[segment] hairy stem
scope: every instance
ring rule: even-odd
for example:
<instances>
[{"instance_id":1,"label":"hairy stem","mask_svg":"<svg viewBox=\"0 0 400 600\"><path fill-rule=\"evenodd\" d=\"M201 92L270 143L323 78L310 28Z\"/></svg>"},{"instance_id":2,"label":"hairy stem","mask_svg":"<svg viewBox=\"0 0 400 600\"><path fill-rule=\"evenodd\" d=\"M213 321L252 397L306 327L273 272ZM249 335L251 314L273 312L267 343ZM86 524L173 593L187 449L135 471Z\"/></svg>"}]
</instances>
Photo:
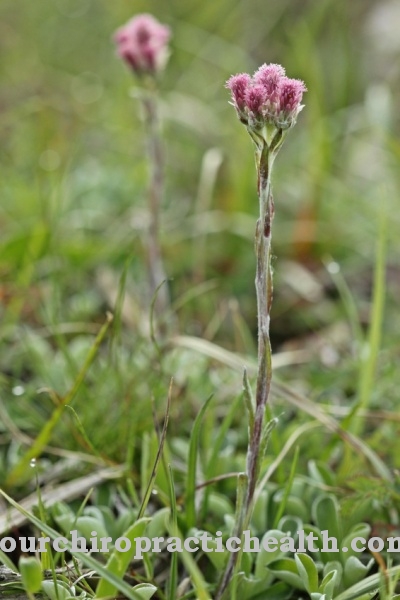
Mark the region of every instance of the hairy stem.
<instances>
[{"instance_id":1,"label":"hairy stem","mask_svg":"<svg viewBox=\"0 0 400 600\"><path fill-rule=\"evenodd\" d=\"M247 477L247 487L245 501L235 526L234 536L241 537L243 532L249 527L252 514L255 488L257 483L262 457L262 445L265 411L270 391L272 372L270 339L269 335L270 313L272 304L273 290L271 259L271 232L274 213L274 207L271 189L271 173L275 152L265 144L261 147L256 141L256 163L258 175L258 192L260 207L260 215L257 222L255 238L256 264L256 275L255 282L257 301L258 339L258 366L255 405L254 422L249 432L246 473ZM241 553L231 553L216 596L216 600L220 600L232 577Z\"/></svg>"},{"instance_id":2,"label":"hairy stem","mask_svg":"<svg viewBox=\"0 0 400 600\"><path fill-rule=\"evenodd\" d=\"M260 206L260 216L257 222L255 238L256 262L256 275L255 282L257 301L258 338L258 366L255 403L254 427L248 444L247 463L248 485L245 507L246 521L250 521L253 497L258 476L260 464L260 447L263 431L265 411L270 391L272 371L270 338L269 334L273 289L271 259L271 232L274 213L274 207L271 189L271 172L274 156L266 144L258 156L258 190Z\"/></svg>"},{"instance_id":3,"label":"hairy stem","mask_svg":"<svg viewBox=\"0 0 400 600\"><path fill-rule=\"evenodd\" d=\"M150 218L147 245L147 255L150 290L150 295L154 295L159 285L167 279L164 269L159 237L160 211L164 189L164 159L161 139L156 97L153 91L144 96L143 104L147 134L150 171L150 177L148 195L148 203ZM162 313L169 305L169 298L168 287L166 283L159 289L155 306L158 314Z\"/></svg>"}]
</instances>

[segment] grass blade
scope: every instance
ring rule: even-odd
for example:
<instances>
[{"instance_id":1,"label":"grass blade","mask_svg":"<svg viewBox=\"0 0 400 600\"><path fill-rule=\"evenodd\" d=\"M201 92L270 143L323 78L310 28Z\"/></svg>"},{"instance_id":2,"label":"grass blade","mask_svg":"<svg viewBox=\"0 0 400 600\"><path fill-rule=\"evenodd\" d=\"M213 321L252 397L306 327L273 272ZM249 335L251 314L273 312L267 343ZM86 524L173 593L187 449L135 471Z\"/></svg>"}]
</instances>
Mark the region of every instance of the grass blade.
<instances>
[{"instance_id":1,"label":"grass blade","mask_svg":"<svg viewBox=\"0 0 400 600\"><path fill-rule=\"evenodd\" d=\"M190 439L188 465L187 473L186 492L185 507L186 505L186 525L188 529L194 526L196 522L195 495L196 481L197 456L201 424L203 417L212 398L211 395L205 402L201 408L194 422Z\"/></svg>"},{"instance_id":2,"label":"grass blade","mask_svg":"<svg viewBox=\"0 0 400 600\"><path fill-rule=\"evenodd\" d=\"M138 515L138 519L142 518L151 495L152 489L157 473L158 467L160 463L162 455L167 432L170 410L171 403L172 391L173 380L171 379L167 400L167 404L165 417L161 433L159 442L159 446L156 457L153 467L152 471L142 502Z\"/></svg>"},{"instance_id":3,"label":"grass blade","mask_svg":"<svg viewBox=\"0 0 400 600\"><path fill-rule=\"evenodd\" d=\"M175 600L177 596L178 578L178 554L175 552L171 554L171 562L169 572L169 576L167 598L169 600ZM173 529L176 530L178 526L177 523L177 512L175 488L174 484L172 468L168 465L170 503L171 509L171 517L170 517Z\"/></svg>"},{"instance_id":4,"label":"grass blade","mask_svg":"<svg viewBox=\"0 0 400 600\"><path fill-rule=\"evenodd\" d=\"M361 357L358 401L343 423L343 428L347 429L355 434L360 433L363 421L356 418L360 410L364 410L368 408L372 394L377 366L378 358L381 342L385 300L386 284L385 279L386 271L385 267L386 263L387 229L387 213L383 209L380 214L380 220L379 233L377 243L377 252L374 275L372 309L367 342L363 349Z\"/></svg>"}]
</instances>

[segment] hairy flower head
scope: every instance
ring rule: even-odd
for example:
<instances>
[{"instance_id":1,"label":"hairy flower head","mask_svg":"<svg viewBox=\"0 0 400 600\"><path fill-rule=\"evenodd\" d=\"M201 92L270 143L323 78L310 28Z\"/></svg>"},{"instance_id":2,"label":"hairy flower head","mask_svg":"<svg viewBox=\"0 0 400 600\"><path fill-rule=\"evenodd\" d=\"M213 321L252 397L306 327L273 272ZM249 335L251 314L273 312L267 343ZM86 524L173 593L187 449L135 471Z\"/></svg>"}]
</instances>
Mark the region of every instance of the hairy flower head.
<instances>
[{"instance_id":1,"label":"hairy flower head","mask_svg":"<svg viewBox=\"0 0 400 600\"><path fill-rule=\"evenodd\" d=\"M254 73L253 77L245 73L232 76L226 83L226 87L231 91L233 104L241 121L246 124L249 130L260 133L266 126L268 130L272 128L283 130L291 127L295 124L297 116L302 108L301 102L303 94L306 90L306 86L302 81L286 77L285 70L281 65L273 64L264 64Z\"/></svg>"},{"instance_id":2,"label":"hairy flower head","mask_svg":"<svg viewBox=\"0 0 400 600\"><path fill-rule=\"evenodd\" d=\"M232 98L232 102L236 109L238 114L239 118L245 117L246 99L246 94L247 90L251 83L251 79L250 75L242 73L233 76L226 82L226 86L231 92Z\"/></svg>"},{"instance_id":3,"label":"hairy flower head","mask_svg":"<svg viewBox=\"0 0 400 600\"><path fill-rule=\"evenodd\" d=\"M247 89L245 95L245 106L246 106L249 123L254 125L261 124L265 119L263 112L267 98L267 94L265 89L262 85L252 83Z\"/></svg>"},{"instance_id":4,"label":"hairy flower head","mask_svg":"<svg viewBox=\"0 0 400 600\"><path fill-rule=\"evenodd\" d=\"M160 23L151 14L140 14L135 17L117 31L114 37L118 54L132 69L137 75L148 74L153 75L163 69L168 58L168 42L170 38L170 29L166 26Z\"/></svg>"},{"instance_id":5,"label":"hairy flower head","mask_svg":"<svg viewBox=\"0 0 400 600\"><path fill-rule=\"evenodd\" d=\"M278 95L281 80L285 77L285 70L282 66L275 64L264 64L255 72L253 78L256 83L263 85L266 91L270 98L273 98Z\"/></svg>"},{"instance_id":6,"label":"hairy flower head","mask_svg":"<svg viewBox=\"0 0 400 600\"><path fill-rule=\"evenodd\" d=\"M295 79L290 79L285 77L282 81L280 88L279 103L279 117L278 121L281 125L285 124L288 128L296 119L298 114L303 107L301 104L303 93L307 91L307 89L303 81Z\"/></svg>"}]
</instances>

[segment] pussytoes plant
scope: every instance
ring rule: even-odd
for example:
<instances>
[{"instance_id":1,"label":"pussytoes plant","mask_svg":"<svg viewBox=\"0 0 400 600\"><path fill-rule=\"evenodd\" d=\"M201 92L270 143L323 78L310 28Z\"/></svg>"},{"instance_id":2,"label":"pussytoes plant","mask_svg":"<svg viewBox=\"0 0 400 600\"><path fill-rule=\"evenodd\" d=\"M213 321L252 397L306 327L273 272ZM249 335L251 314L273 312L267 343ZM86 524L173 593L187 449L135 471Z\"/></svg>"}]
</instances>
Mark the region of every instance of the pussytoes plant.
<instances>
[{"instance_id":1,"label":"pussytoes plant","mask_svg":"<svg viewBox=\"0 0 400 600\"><path fill-rule=\"evenodd\" d=\"M142 105L146 129L150 172L150 177L148 194L149 226L147 241L147 257L151 296L157 294L156 307L157 311L160 315L169 305L168 289L166 285L160 285L167 280L164 268L159 238L160 220L160 210L164 189L164 161L160 130L158 110L158 80L166 65L169 55L168 43L171 35L170 30L167 26L160 23L150 14L139 14L118 30L114 37L118 54L124 61L140 83L138 95Z\"/></svg>"},{"instance_id":2,"label":"pussytoes plant","mask_svg":"<svg viewBox=\"0 0 400 600\"><path fill-rule=\"evenodd\" d=\"M273 283L271 263L271 253L272 225L274 214L274 204L271 187L271 175L274 162L288 132L295 124L299 113L303 107L301 101L307 86L300 80L287 78L284 67L276 64L264 64L251 76L246 73L234 75L227 81L226 86L231 92L232 102L239 119L245 126L254 143L257 174L257 186L259 201L259 216L256 227L255 238L256 260L256 275L255 282L257 301L258 339L258 365L255 398L253 395L245 374L245 392L249 414L249 439L248 443L244 498L238 514L235 533L238 535L249 526L254 502L254 494L265 449L268 429L265 425L265 413L270 391L272 374L270 332L270 318L273 295ZM237 553L231 555L218 590L217 599L221 597L232 577L238 557Z\"/></svg>"}]
</instances>

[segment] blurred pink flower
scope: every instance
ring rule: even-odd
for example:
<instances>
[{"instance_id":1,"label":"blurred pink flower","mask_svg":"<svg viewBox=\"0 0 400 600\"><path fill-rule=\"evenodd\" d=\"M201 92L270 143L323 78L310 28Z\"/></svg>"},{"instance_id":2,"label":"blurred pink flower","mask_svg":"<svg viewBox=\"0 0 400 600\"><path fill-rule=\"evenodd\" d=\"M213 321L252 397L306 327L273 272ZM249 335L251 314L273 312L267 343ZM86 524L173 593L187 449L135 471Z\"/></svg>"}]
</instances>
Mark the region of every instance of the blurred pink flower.
<instances>
[{"instance_id":1,"label":"blurred pink flower","mask_svg":"<svg viewBox=\"0 0 400 600\"><path fill-rule=\"evenodd\" d=\"M135 17L117 31L114 38L119 56L124 59L131 68L138 74L154 74L163 69L168 58L168 42L171 36L170 29L166 26L158 22L154 17L149 14L140 14Z\"/></svg>"}]
</instances>

